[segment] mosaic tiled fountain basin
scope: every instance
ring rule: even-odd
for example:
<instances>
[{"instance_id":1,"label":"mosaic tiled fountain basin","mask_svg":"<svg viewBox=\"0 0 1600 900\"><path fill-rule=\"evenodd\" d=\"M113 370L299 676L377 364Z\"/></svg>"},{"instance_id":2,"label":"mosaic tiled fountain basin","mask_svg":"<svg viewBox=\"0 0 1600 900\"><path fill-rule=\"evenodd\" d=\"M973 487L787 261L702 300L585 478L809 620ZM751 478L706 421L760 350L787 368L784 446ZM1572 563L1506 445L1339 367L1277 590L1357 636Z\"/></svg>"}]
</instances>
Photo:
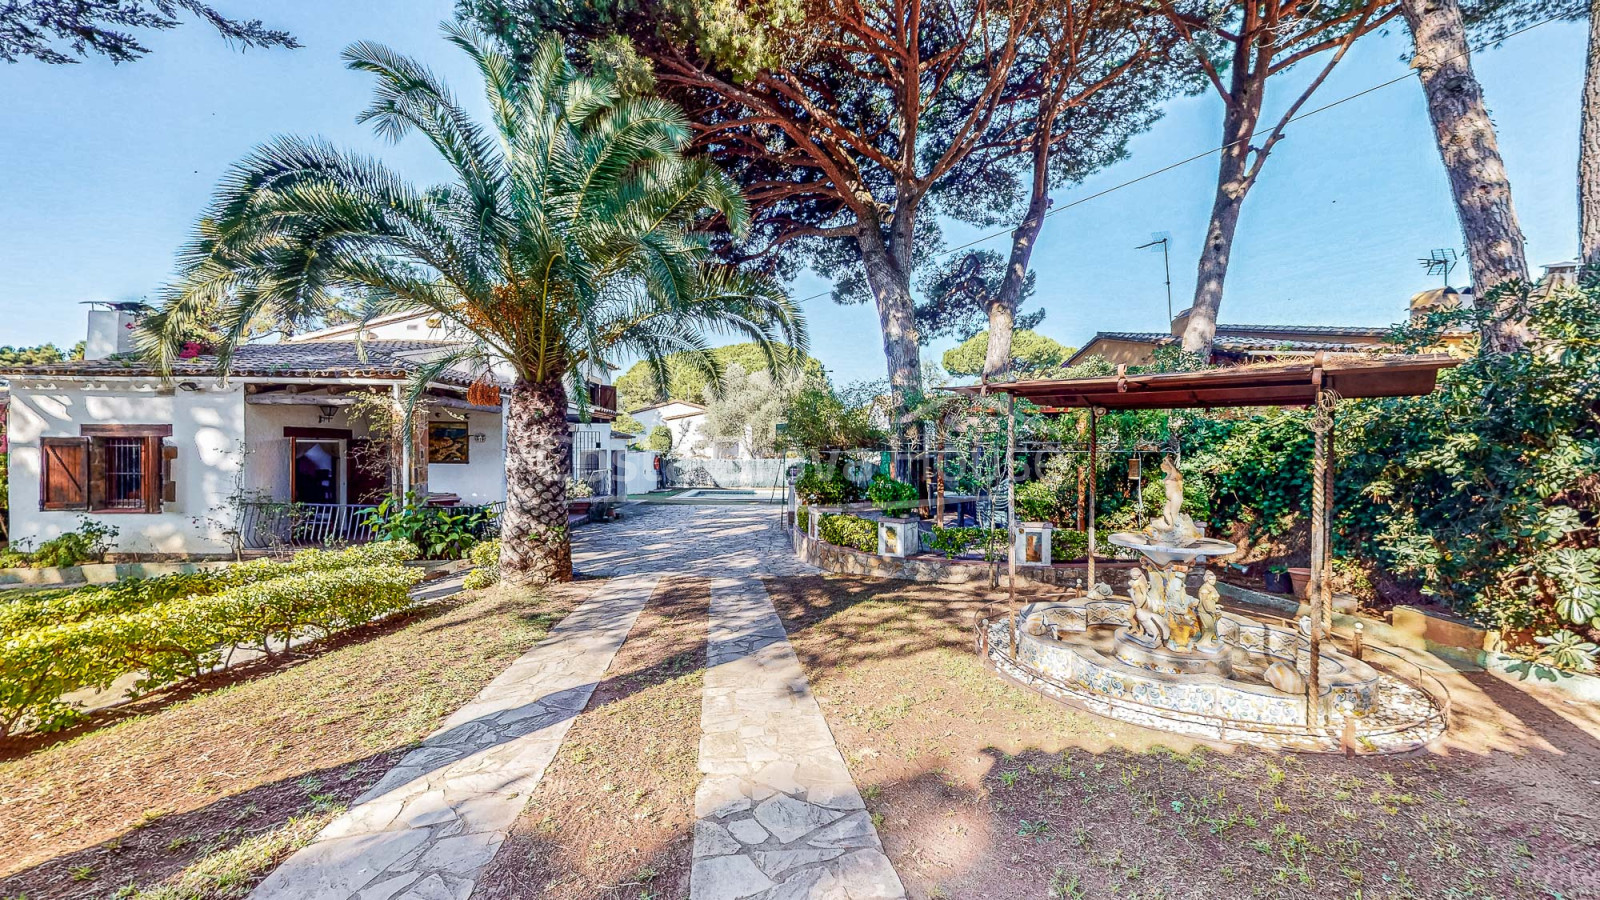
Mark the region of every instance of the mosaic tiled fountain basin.
<instances>
[{"instance_id":1,"label":"mosaic tiled fountain basin","mask_svg":"<svg viewBox=\"0 0 1600 900\"><path fill-rule=\"evenodd\" d=\"M989 660L1003 673L1047 695L1088 707L1091 711L1148 726L1222 740L1299 749L1337 749L1344 715L1351 715L1360 734L1372 736L1365 749L1407 749L1442 733L1444 720L1436 703L1424 692L1324 644L1319 671L1321 708L1334 724L1330 729L1306 728L1306 696L1279 691L1265 681L1264 671L1275 662L1290 664L1304 675L1309 659L1308 640L1297 632L1224 612L1217 625L1223 668L1228 674L1163 672L1117 658L1131 623L1132 603L1116 598L1054 604L1034 604L1019 611L1019 648L1014 662L1008 653L1010 632L1004 617L983 624Z\"/></svg>"}]
</instances>

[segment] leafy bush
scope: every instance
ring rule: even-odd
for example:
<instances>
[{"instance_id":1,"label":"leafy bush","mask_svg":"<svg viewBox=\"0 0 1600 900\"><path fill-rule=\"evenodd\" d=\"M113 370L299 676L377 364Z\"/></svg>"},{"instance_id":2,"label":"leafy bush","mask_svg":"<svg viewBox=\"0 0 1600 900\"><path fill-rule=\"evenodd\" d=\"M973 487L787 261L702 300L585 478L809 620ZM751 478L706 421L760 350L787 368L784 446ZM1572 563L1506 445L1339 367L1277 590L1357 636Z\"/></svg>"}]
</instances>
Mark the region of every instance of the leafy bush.
<instances>
[{"instance_id":1,"label":"leafy bush","mask_svg":"<svg viewBox=\"0 0 1600 900\"><path fill-rule=\"evenodd\" d=\"M499 559L501 550L501 542L498 538L477 543L469 552L469 557L474 566L464 579L463 585L466 589L474 590L488 587L500 581Z\"/></svg>"},{"instance_id":2,"label":"leafy bush","mask_svg":"<svg viewBox=\"0 0 1600 900\"><path fill-rule=\"evenodd\" d=\"M1088 538L1087 532L1065 528L1056 528L1051 531L1051 559L1056 562L1087 558ZM1108 541L1108 530L1096 528L1097 556L1108 557L1114 556L1117 548Z\"/></svg>"},{"instance_id":3,"label":"leafy bush","mask_svg":"<svg viewBox=\"0 0 1600 900\"><path fill-rule=\"evenodd\" d=\"M1497 286L1478 310L1433 314L1424 325L1401 334L1414 347L1437 342L1439 329L1451 324L1478 328L1479 320L1507 301L1532 334L1528 347L1513 353L1480 352L1440 375L1438 391L1428 396L1364 401L1341 406L1336 433L1338 496L1335 508L1343 547L1384 571L1420 582L1422 589L1490 627L1551 632L1570 625L1600 633L1600 421L1595 400L1600 394L1600 286L1589 272L1582 288L1557 288L1541 294L1515 284Z\"/></svg>"},{"instance_id":4,"label":"leafy bush","mask_svg":"<svg viewBox=\"0 0 1600 900\"><path fill-rule=\"evenodd\" d=\"M1587 673L1596 670L1596 660L1600 655L1600 646L1584 640L1578 635L1566 629L1561 629L1548 636L1535 637L1535 647L1528 657L1532 663L1567 671Z\"/></svg>"},{"instance_id":5,"label":"leafy bush","mask_svg":"<svg viewBox=\"0 0 1600 900\"><path fill-rule=\"evenodd\" d=\"M992 560L1003 556L1008 539L1007 529L991 529L975 527L935 527L930 530L928 543L931 549L951 559L973 548L982 547L986 559Z\"/></svg>"},{"instance_id":6,"label":"leafy bush","mask_svg":"<svg viewBox=\"0 0 1600 900\"><path fill-rule=\"evenodd\" d=\"M566 482L566 495L569 500L581 500L590 498L594 496L594 488L586 482L568 478Z\"/></svg>"},{"instance_id":7,"label":"leafy bush","mask_svg":"<svg viewBox=\"0 0 1600 900\"><path fill-rule=\"evenodd\" d=\"M803 506L797 509L796 516L796 523L797 527L801 532L809 534L810 509Z\"/></svg>"},{"instance_id":8,"label":"leafy bush","mask_svg":"<svg viewBox=\"0 0 1600 900\"><path fill-rule=\"evenodd\" d=\"M877 553L877 525L875 521L848 514L821 515L818 525L818 534L823 541L837 546L853 548L868 553Z\"/></svg>"},{"instance_id":9,"label":"leafy bush","mask_svg":"<svg viewBox=\"0 0 1600 900\"><path fill-rule=\"evenodd\" d=\"M795 487L801 502L813 505L835 505L860 500L862 495L861 488L848 478L839 465L821 465L814 463L807 463Z\"/></svg>"},{"instance_id":10,"label":"leafy bush","mask_svg":"<svg viewBox=\"0 0 1600 900\"><path fill-rule=\"evenodd\" d=\"M487 509L475 507L458 512L448 507L427 506L413 493L408 493L403 504L394 497L385 498L379 506L367 513L366 523L372 527L376 536L385 541L405 541L419 548L425 559L461 559L479 538L493 516Z\"/></svg>"},{"instance_id":11,"label":"leafy bush","mask_svg":"<svg viewBox=\"0 0 1600 900\"><path fill-rule=\"evenodd\" d=\"M903 511L915 506L919 498L919 492L915 486L896 479L882 472L878 472L874 476L866 492L869 500L879 509L888 512Z\"/></svg>"},{"instance_id":12,"label":"leafy bush","mask_svg":"<svg viewBox=\"0 0 1600 900\"><path fill-rule=\"evenodd\" d=\"M1063 503L1060 486L1044 481L1035 480L1017 486L1015 496L1017 511L1023 521L1060 523Z\"/></svg>"},{"instance_id":13,"label":"leafy bush","mask_svg":"<svg viewBox=\"0 0 1600 900\"><path fill-rule=\"evenodd\" d=\"M251 646L275 653L292 638L315 632L325 636L410 606L409 589L422 578L422 571L390 563L304 571L240 584L212 594L196 594L162 600L138 609L92 615L81 620L12 631L0 646L0 736L23 724L46 731L72 724L78 713L60 699L66 693L89 687L105 688L125 673L144 670L135 690L147 690L197 676L218 664L230 647Z\"/></svg>"},{"instance_id":14,"label":"leafy bush","mask_svg":"<svg viewBox=\"0 0 1600 900\"><path fill-rule=\"evenodd\" d=\"M85 563L102 561L119 531L116 527L104 524L81 516L78 527L41 544L37 550L29 552L19 546L0 553L0 568L18 568L22 567L45 568L78 566Z\"/></svg>"}]
</instances>

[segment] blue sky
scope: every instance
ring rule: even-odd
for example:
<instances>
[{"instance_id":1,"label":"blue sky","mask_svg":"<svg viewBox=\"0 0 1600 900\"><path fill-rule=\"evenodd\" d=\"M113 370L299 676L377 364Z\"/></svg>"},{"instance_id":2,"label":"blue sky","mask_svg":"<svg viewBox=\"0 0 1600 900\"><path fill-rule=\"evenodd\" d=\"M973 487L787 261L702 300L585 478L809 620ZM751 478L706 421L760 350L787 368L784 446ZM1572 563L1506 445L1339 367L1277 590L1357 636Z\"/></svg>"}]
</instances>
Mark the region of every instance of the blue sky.
<instances>
[{"instance_id":1,"label":"blue sky","mask_svg":"<svg viewBox=\"0 0 1600 900\"><path fill-rule=\"evenodd\" d=\"M368 100L369 77L344 70L337 54L353 40L376 39L424 59L476 105L476 82L460 55L437 38L436 24L450 13L451 0L394 0L381 4L285 2L228 5L230 11L260 15L296 34L304 49L236 53L198 23L144 39L154 52L136 64L51 66L28 62L0 67L0 344L73 343L84 335L83 302L149 296L169 277L174 253L226 167L275 133L320 134L348 147L376 153L419 182L444 176L419 141L389 147L353 121ZM1460 235L1415 79L1408 79L1292 125L1244 207L1221 317L1224 322L1385 325L1401 318L1410 293L1438 284L1415 261L1434 247L1460 247ZM1033 302L1048 310L1041 332L1078 346L1097 330L1165 330L1166 304L1159 254L1132 249L1160 231L1171 233L1175 308L1187 306L1212 195L1216 158L1210 157L1063 211L1049 220L1033 260L1040 286ZM1474 58L1493 112L1532 264L1569 259L1576 251L1575 165L1584 37L1582 26L1558 23L1540 27ZM1131 158L1056 196L1058 207L1211 148L1220 140L1220 101L1204 95L1170 102L1163 120L1133 143ZM814 352L838 381L883 378L883 358L873 309L835 306L826 298L807 302ZM1398 30L1359 43L1310 104L1315 107L1405 74L1406 35ZM815 294L827 284L807 274L791 286L796 296ZM946 230L952 247L981 233L954 223ZM1287 104L1291 85L1284 85L1268 101ZM933 359L950 344L945 340L927 348ZM1466 282L1464 263L1453 281Z\"/></svg>"}]
</instances>

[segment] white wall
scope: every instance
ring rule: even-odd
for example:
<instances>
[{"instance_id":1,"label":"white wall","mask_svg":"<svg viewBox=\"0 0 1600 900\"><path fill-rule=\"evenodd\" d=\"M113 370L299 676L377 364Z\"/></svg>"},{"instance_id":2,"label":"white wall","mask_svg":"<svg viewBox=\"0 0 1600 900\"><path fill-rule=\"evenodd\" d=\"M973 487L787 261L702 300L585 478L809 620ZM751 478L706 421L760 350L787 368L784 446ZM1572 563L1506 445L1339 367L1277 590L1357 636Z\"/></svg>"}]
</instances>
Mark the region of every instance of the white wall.
<instances>
[{"instance_id":1,"label":"white wall","mask_svg":"<svg viewBox=\"0 0 1600 900\"><path fill-rule=\"evenodd\" d=\"M431 421L461 424L456 415L465 416L467 430L474 438L469 445L469 462L465 464L429 463L428 474L430 491L458 494L466 504L486 504L505 500L502 416L498 414L474 411L452 411L453 416L435 412ZM474 437L484 435L484 441L478 442Z\"/></svg>"},{"instance_id":2,"label":"white wall","mask_svg":"<svg viewBox=\"0 0 1600 900\"><path fill-rule=\"evenodd\" d=\"M239 445L244 436L244 397L241 385L219 388L213 383L195 393L161 387L155 379L78 380L74 379L12 378L9 420L11 533L14 540L37 544L76 528L82 516L119 528L115 551L129 553L226 553L230 545L222 531L231 515L226 502L233 491L241 457ZM178 448L173 470L177 498L158 514L45 511L39 510L40 440L44 437L76 437L84 424L171 424L174 432L167 443Z\"/></svg>"}]
</instances>

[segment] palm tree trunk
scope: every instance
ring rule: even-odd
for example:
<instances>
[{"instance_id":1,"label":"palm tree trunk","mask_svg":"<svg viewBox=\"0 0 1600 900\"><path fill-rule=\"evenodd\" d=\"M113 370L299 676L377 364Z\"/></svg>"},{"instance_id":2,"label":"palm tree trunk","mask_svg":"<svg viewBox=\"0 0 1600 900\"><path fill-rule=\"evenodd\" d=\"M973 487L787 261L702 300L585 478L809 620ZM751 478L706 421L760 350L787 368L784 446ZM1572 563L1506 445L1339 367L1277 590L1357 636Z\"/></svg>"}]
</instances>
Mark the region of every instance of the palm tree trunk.
<instances>
[{"instance_id":1,"label":"palm tree trunk","mask_svg":"<svg viewBox=\"0 0 1600 900\"><path fill-rule=\"evenodd\" d=\"M1223 124L1222 145L1217 182L1209 225L1198 263L1195 293L1182 343L1183 350L1209 358L1211 350L1234 238L1243 202L1253 182L1250 175L1251 139L1259 121L1264 100L1266 75L1252 65L1251 47L1241 42L1234 52Z\"/></svg>"},{"instance_id":2,"label":"palm tree trunk","mask_svg":"<svg viewBox=\"0 0 1600 900\"><path fill-rule=\"evenodd\" d=\"M1600 0L1590 0L1589 35L1581 119L1579 167L1580 256L1583 266L1600 264Z\"/></svg>"},{"instance_id":3,"label":"palm tree trunk","mask_svg":"<svg viewBox=\"0 0 1600 900\"><path fill-rule=\"evenodd\" d=\"M1481 303L1487 292L1502 281L1528 278L1523 239L1513 207L1509 182L1480 85L1472 69L1461 9L1457 0L1402 0L1401 9L1414 39L1413 68L1417 69L1427 102L1437 144L1451 186L1470 261L1475 295ZM1497 315L1483 328L1486 347L1502 352L1513 350L1522 344L1521 328Z\"/></svg>"},{"instance_id":4,"label":"palm tree trunk","mask_svg":"<svg viewBox=\"0 0 1600 900\"><path fill-rule=\"evenodd\" d=\"M567 526L566 484L572 472L572 436L566 420L567 394L560 375L538 382L518 380L512 388L508 408L506 463L507 506L502 521L501 571L503 580L518 584L562 582L572 579L570 535Z\"/></svg>"}]
</instances>

